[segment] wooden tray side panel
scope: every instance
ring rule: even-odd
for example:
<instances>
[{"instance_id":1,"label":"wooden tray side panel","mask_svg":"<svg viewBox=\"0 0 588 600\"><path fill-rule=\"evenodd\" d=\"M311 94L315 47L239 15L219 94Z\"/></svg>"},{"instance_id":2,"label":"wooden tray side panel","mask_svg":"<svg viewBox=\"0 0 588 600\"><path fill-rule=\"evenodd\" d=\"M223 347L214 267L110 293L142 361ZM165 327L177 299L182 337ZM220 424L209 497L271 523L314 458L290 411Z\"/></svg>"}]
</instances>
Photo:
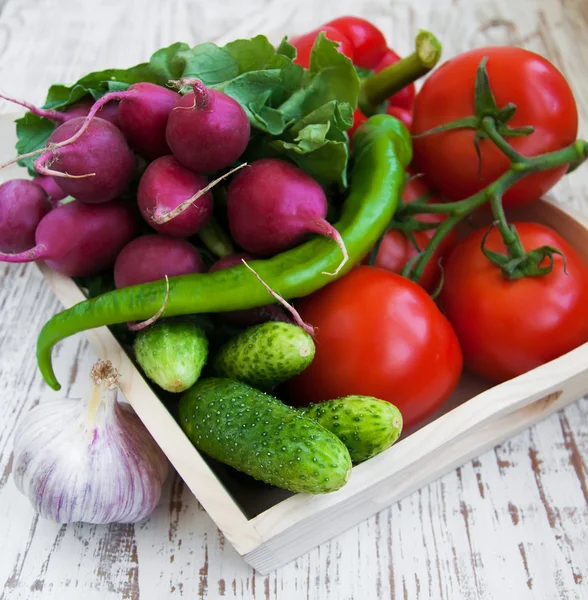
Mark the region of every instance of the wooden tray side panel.
<instances>
[{"instance_id":1,"label":"wooden tray side panel","mask_svg":"<svg viewBox=\"0 0 588 600\"><path fill-rule=\"evenodd\" d=\"M168 458L171 463L208 513L239 553L243 554L252 550L262 541L253 527L219 481L214 473L185 435L163 404L154 393L119 344L108 328L103 327L85 332L91 345L100 358L111 361L120 372L120 389L144 424ZM81 291L72 280L53 271L43 263L38 263L39 268L60 301L67 308L85 299Z\"/></svg>"}]
</instances>

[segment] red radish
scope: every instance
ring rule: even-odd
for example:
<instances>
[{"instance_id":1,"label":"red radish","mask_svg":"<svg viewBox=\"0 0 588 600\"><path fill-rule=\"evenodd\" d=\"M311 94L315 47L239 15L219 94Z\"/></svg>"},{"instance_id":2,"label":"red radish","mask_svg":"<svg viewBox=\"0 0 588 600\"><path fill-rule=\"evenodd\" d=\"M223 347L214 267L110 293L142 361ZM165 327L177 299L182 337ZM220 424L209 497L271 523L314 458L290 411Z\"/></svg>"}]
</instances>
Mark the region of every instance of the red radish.
<instances>
[{"instance_id":1,"label":"red radish","mask_svg":"<svg viewBox=\"0 0 588 600\"><path fill-rule=\"evenodd\" d=\"M90 96L89 96L66 108L63 114L66 120L77 117L86 117L96 101ZM119 105L116 103L108 103L101 107L96 116L105 120L120 128L119 115Z\"/></svg>"},{"instance_id":2,"label":"red radish","mask_svg":"<svg viewBox=\"0 0 588 600\"><path fill-rule=\"evenodd\" d=\"M239 158L246 148L250 135L250 124L245 112L239 103L222 92L206 88L199 80L184 80L183 84L192 84L193 90L182 97L177 107L172 110L169 116L166 132L167 143L175 157L185 166L199 173L209 173L226 168Z\"/></svg>"},{"instance_id":3,"label":"red radish","mask_svg":"<svg viewBox=\"0 0 588 600\"><path fill-rule=\"evenodd\" d=\"M51 205L44 190L30 180L20 179L14 179L0 185L0 252L21 252L30 248L35 245L35 232L39 223L51 209Z\"/></svg>"},{"instance_id":4,"label":"red radish","mask_svg":"<svg viewBox=\"0 0 588 600\"><path fill-rule=\"evenodd\" d=\"M195 173L185 167L171 154L157 159L150 163L142 175L139 184L137 194L138 205L146 222L157 231L164 234L177 237L189 237L198 232L208 221L212 215L213 207L213 200L212 193L208 191L196 199L184 210L180 212L170 220L165 221L165 217L185 202L191 199L207 187L208 183L206 176Z\"/></svg>"},{"instance_id":5,"label":"red radish","mask_svg":"<svg viewBox=\"0 0 588 600\"><path fill-rule=\"evenodd\" d=\"M74 118L87 115L95 101L90 97L85 98L66 108L63 112L55 110L39 108L27 102L16 99L0 94L0 98L27 108L33 114L37 116L46 118L60 124ZM110 122L114 125L118 127L118 117L117 112L119 108L115 105L109 105L104 107L100 111L99 117Z\"/></svg>"},{"instance_id":6,"label":"red radish","mask_svg":"<svg viewBox=\"0 0 588 600\"><path fill-rule=\"evenodd\" d=\"M285 313L281 307L275 304L270 304L253 308L226 312L219 314L223 319L237 326L245 327L269 321L278 321L291 322L291 319ZM236 253L219 259L210 267L209 272L213 272L230 268L239 265L243 265L242 260L250 261L256 258L246 253Z\"/></svg>"},{"instance_id":7,"label":"red radish","mask_svg":"<svg viewBox=\"0 0 588 600\"><path fill-rule=\"evenodd\" d=\"M94 118L89 124L85 132L74 143L69 139L81 129L86 119L78 117L65 122L56 128L49 138L48 143L51 149L43 153L35 162L35 170L40 174L59 177L59 185L66 193L83 202L90 203L103 203L117 198L127 187L135 174L136 160L120 130L110 123L100 118ZM48 168L47 163L53 168Z\"/></svg>"},{"instance_id":8,"label":"red radish","mask_svg":"<svg viewBox=\"0 0 588 600\"><path fill-rule=\"evenodd\" d=\"M67 194L63 191L54 178L49 176L40 175L35 177L34 177L32 181L43 189L47 195L52 205L55 206L62 200L67 197Z\"/></svg>"},{"instance_id":9,"label":"red radish","mask_svg":"<svg viewBox=\"0 0 588 600\"><path fill-rule=\"evenodd\" d=\"M94 205L89 205L78 201L74 201L53 209L40 221L35 234L36 245L29 250L16 254L0 254L0 261L15 263L23 263L43 260L56 271L69 276L85 276L95 274L112 266L119 252L136 235L137 229L135 215L128 206L118 201Z\"/></svg>"},{"instance_id":10,"label":"red radish","mask_svg":"<svg viewBox=\"0 0 588 600\"><path fill-rule=\"evenodd\" d=\"M314 233L331 238L340 246L344 259L337 269L336 274L347 260L347 252L343 241L338 231L325 219L327 212L327 199L321 186L311 177L298 167L279 159L268 158L255 161L235 176L228 189L228 210L229 226L234 240L246 251L261 257L268 257L298 245L310 234Z\"/></svg>"},{"instance_id":11,"label":"red radish","mask_svg":"<svg viewBox=\"0 0 588 600\"><path fill-rule=\"evenodd\" d=\"M206 267L197 249L191 244L185 240L157 234L149 234L134 239L122 249L117 258L114 267L114 279L116 287L120 288L164 279L166 275L170 277L192 273L204 272Z\"/></svg>"}]
</instances>

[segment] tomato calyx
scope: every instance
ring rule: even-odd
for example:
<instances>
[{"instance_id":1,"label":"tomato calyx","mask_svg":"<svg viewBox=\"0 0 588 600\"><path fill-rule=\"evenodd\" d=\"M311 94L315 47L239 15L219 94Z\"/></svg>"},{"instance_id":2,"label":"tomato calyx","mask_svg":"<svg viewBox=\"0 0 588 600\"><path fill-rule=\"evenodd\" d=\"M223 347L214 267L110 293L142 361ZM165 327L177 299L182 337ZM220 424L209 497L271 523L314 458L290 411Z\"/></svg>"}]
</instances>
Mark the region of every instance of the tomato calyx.
<instances>
[{"instance_id":1,"label":"tomato calyx","mask_svg":"<svg viewBox=\"0 0 588 600\"><path fill-rule=\"evenodd\" d=\"M492 91L486 65L489 57L484 57L479 64L476 75L474 106L474 115L454 120L414 136L416 138L451 130L469 128L475 130L474 144L480 161L481 157L479 146L480 140L491 138L504 152L509 153L512 149L503 138L510 137L518 137L527 136L534 132L534 126L510 127L508 123L516 113L518 107L511 101L501 108L497 105L495 97Z\"/></svg>"},{"instance_id":2,"label":"tomato calyx","mask_svg":"<svg viewBox=\"0 0 588 600\"><path fill-rule=\"evenodd\" d=\"M523 250L514 225L507 225L514 241L507 245L508 252L503 254L489 250L486 246L487 239L491 232L500 223L496 220L488 229L482 239L480 246L482 253L494 264L500 268L504 277L510 280L516 280L526 277L539 277L549 274L555 265L554 254L562 256L564 263L563 268L566 275L566 257L560 250L552 246L545 245L527 252Z\"/></svg>"}]
</instances>

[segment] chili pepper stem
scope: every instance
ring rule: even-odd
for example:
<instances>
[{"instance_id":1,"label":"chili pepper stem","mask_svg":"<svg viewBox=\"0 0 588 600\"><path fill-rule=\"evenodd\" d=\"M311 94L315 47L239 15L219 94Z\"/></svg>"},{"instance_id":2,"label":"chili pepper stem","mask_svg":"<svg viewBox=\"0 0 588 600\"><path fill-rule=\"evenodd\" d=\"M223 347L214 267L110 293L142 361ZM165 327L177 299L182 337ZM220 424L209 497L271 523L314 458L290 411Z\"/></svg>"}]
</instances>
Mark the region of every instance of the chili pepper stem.
<instances>
[{"instance_id":1,"label":"chili pepper stem","mask_svg":"<svg viewBox=\"0 0 588 600\"><path fill-rule=\"evenodd\" d=\"M360 88L359 99L359 106L364 115L368 117L376 113L378 108L386 99L430 72L438 62L442 53L442 44L431 32L420 30L415 39L415 51L411 54L376 74L363 80Z\"/></svg>"}]
</instances>

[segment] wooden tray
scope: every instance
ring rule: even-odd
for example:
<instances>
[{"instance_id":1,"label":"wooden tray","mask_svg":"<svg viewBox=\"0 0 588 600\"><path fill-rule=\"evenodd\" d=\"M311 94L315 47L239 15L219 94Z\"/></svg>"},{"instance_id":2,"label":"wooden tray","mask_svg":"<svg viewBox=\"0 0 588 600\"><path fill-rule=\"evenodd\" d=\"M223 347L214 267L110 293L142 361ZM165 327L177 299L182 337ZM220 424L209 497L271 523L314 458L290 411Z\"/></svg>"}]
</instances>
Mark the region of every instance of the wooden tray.
<instances>
[{"instance_id":1,"label":"wooden tray","mask_svg":"<svg viewBox=\"0 0 588 600\"><path fill-rule=\"evenodd\" d=\"M166 405L157 397L108 329L104 327L85 332L99 357L111 360L121 373L121 388L126 397L185 482L228 540L250 565L263 574L281 566L402 498L415 490L568 404L588 392L588 344L517 378L493 387L468 373L464 374L456 391L442 409L426 423L411 431L406 431L398 442L387 451L354 468L351 479L340 491L322 496L290 493L255 481L203 456L191 445L172 415L173 405ZM548 200L542 200L525 209L517 216L550 225L566 238L588 262L588 220ZM71 279L56 273L43 264L38 264L41 272L63 305L68 308L86 298ZM14 154L14 114L0 117L0 159L4 160ZM22 169L16 167L0 171L1 180L25 175Z\"/></svg>"}]
</instances>

